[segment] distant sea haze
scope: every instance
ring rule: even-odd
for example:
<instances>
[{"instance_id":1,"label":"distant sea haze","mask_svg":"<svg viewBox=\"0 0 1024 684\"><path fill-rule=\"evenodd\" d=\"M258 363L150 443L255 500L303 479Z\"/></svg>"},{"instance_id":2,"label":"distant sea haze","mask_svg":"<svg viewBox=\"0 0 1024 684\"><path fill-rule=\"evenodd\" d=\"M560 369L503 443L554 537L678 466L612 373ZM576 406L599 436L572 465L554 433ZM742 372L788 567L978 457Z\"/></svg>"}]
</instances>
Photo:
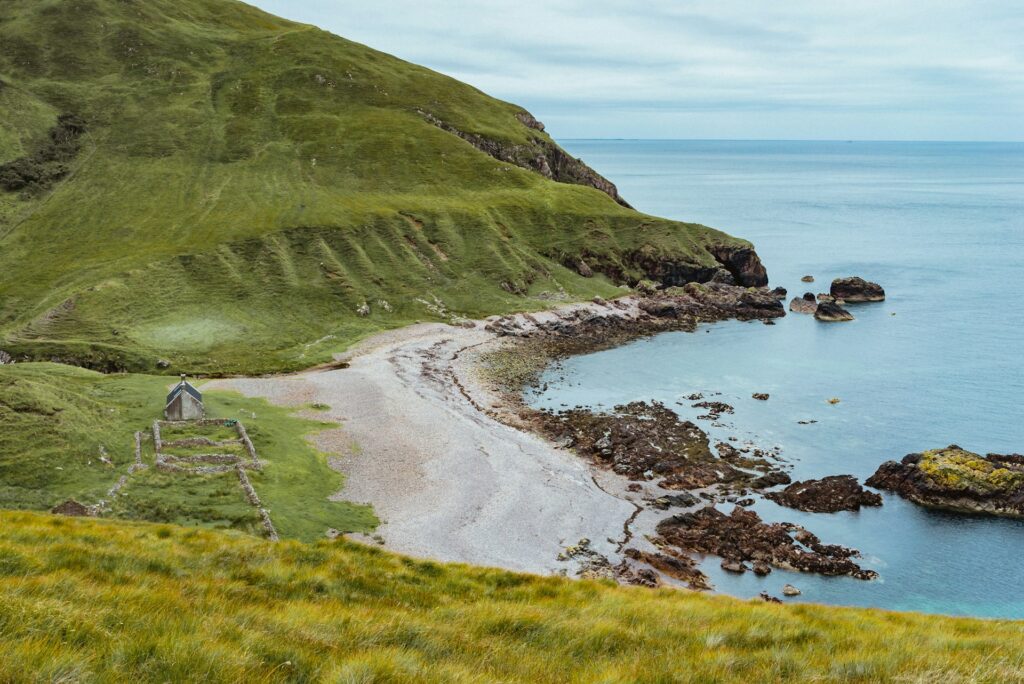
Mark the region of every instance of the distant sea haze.
<instances>
[{"instance_id":1,"label":"distant sea haze","mask_svg":"<svg viewBox=\"0 0 1024 684\"><path fill-rule=\"evenodd\" d=\"M780 446L795 479L847 473L865 479L885 460L954 443L976 452L1024 453L1024 353L1024 311L1019 302L1020 279L1024 273L1024 143L707 141L574 141L562 144L617 184L624 198L641 211L711 226L753 241L768 269L772 286L785 286L792 296L827 291L833 277L859 275L882 284L889 295L885 303L850 306L856 321L828 325L794 313L772 325L733 322L707 326L695 333L672 333L568 361L543 394L530 400L538 406L585 405L608 407L636 399L658 399L692 420L698 414L683 397L693 392L722 392L720 399L736 406L730 429L711 429L713 440L735 436L765 446ZM1024 521L936 513L885 493L885 506L856 513L807 514L760 501L754 507L765 519L799 522L824 540L861 549L864 566L878 571L881 579L871 582L776 571L766 578L724 575L713 558L703 565L719 591L744 596L779 592L786 581L804 590L798 600L983 616L1024 618L1024 589L1019 566L1024 554ZM768 402L752 401L753 392L770 392ZM801 283L803 275L814 275L816 283Z\"/></svg>"}]
</instances>

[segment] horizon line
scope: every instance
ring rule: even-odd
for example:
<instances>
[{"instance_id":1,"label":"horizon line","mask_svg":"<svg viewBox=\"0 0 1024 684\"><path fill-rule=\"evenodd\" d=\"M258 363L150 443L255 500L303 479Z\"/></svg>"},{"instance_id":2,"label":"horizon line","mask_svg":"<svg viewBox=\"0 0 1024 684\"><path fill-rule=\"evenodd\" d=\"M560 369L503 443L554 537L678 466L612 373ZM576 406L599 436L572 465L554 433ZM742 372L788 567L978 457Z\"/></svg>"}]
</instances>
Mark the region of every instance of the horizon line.
<instances>
[{"instance_id":1,"label":"horizon line","mask_svg":"<svg viewBox=\"0 0 1024 684\"><path fill-rule=\"evenodd\" d=\"M822 142L845 143L944 143L967 144L1003 144L1024 145L1024 139L1018 140L994 140L990 139L980 140L926 139L873 139L851 138L810 138L806 139L792 138L646 138L624 137L558 137L555 139L566 141L601 141L610 142L614 141L633 142Z\"/></svg>"}]
</instances>

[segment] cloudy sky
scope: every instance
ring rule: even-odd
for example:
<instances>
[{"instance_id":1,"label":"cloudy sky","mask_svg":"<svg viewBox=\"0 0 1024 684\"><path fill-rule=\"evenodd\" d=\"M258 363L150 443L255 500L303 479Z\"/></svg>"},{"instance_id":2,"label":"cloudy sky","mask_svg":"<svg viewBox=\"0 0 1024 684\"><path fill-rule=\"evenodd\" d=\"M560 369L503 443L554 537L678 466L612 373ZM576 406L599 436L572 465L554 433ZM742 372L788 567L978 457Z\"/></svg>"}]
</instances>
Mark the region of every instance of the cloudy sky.
<instances>
[{"instance_id":1,"label":"cloudy sky","mask_svg":"<svg viewBox=\"0 0 1024 684\"><path fill-rule=\"evenodd\" d=\"M309 23L455 77L529 109L559 138L642 138L982 140L1024 140L1024 3L1017 0L649 0L643 4L621 0L448 0L431 3L418 0L248 0L273 13Z\"/></svg>"}]
</instances>

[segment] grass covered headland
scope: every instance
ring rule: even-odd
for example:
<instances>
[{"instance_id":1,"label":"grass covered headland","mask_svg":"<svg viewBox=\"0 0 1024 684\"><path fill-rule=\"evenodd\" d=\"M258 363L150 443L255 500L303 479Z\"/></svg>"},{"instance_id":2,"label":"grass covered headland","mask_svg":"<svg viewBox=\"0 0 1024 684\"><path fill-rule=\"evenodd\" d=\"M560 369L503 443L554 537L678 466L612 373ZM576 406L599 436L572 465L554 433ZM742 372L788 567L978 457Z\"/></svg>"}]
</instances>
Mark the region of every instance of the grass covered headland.
<instances>
[{"instance_id":1,"label":"grass covered headland","mask_svg":"<svg viewBox=\"0 0 1024 684\"><path fill-rule=\"evenodd\" d=\"M258 372L308 367L373 331L426 319L484 315L544 306L554 297L584 298L615 293L617 285L648 277L664 280L718 267L724 249L743 249L748 244L708 228L650 217L623 206L611 184L560 149L527 112L447 77L311 27L276 18L234 0L6 0L0 4L0 348L17 358L54 359L103 370L157 371L159 360L171 362L169 371Z\"/></svg>"},{"instance_id":2,"label":"grass covered headland","mask_svg":"<svg viewBox=\"0 0 1024 684\"><path fill-rule=\"evenodd\" d=\"M1024 680L1024 624L815 606L780 606L666 590L650 590L410 560L344 541L270 543L237 533L190 530L168 525L119 523L5 512L0 519L0 681L462 681L586 682L815 681L1003 682Z\"/></svg>"}]
</instances>

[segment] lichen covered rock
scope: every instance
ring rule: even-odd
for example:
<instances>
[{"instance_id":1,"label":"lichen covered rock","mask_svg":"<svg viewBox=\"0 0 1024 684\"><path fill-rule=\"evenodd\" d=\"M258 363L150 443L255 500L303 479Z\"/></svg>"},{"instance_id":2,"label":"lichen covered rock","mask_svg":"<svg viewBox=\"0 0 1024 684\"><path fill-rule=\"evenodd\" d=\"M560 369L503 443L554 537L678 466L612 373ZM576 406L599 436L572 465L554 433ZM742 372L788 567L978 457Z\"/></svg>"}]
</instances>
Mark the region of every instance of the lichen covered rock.
<instances>
[{"instance_id":1,"label":"lichen covered rock","mask_svg":"<svg viewBox=\"0 0 1024 684\"><path fill-rule=\"evenodd\" d=\"M990 454L983 456L963 449L955 444L945 448L907 455L900 462L890 461L883 463L866 484L876 488L894 492L921 505L965 512L1017 517L1024 517L1024 456L1017 454L1006 455Z\"/></svg>"}]
</instances>

